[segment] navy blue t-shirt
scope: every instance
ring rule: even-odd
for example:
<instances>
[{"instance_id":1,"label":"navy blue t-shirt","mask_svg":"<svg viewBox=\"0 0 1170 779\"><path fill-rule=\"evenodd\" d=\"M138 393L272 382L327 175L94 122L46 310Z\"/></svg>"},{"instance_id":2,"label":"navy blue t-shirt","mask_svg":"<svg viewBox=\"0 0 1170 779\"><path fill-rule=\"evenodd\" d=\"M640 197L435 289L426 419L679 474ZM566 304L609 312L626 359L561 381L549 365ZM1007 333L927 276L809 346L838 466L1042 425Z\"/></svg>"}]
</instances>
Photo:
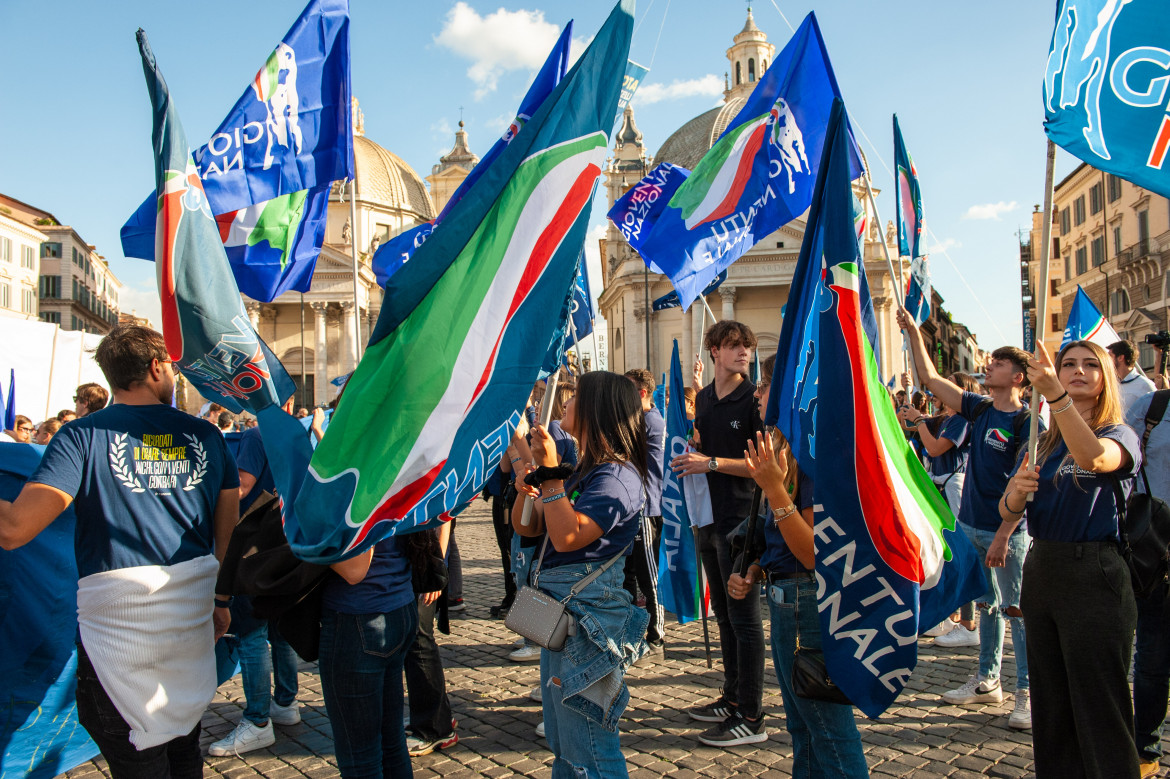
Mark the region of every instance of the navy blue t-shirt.
<instances>
[{"instance_id":1,"label":"navy blue t-shirt","mask_svg":"<svg viewBox=\"0 0 1170 779\"><path fill-rule=\"evenodd\" d=\"M963 417L957 414L944 419L936 438L949 440L953 443L952 447L941 455L931 458L930 469L931 474L935 476L945 476L957 472L961 472L966 468L968 455L968 443L969 422Z\"/></svg>"},{"instance_id":2,"label":"navy blue t-shirt","mask_svg":"<svg viewBox=\"0 0 1170 779\"><path fill-rule=\"evenodd\" d=\"M130 405L117 403L62 427L49 443L40 465L29 479L73 495L76 515L75 548L80 577L107 571L149 565L169 566L211 554L214 550L214 512L221 489L239 489L237 466L217 427L164 404Z\"/></svg>"},{"instance_id":3,"label":"navy blue t-shirt","mask_svg":"<svg viewBox=\"0 0 1170 779\"><path fill-rule=\"evenodd\" d=\"M554 442L559 460L562 465L566 464L575 467L578 462L578 455L575 441L562 427L560 421L554 421L550 422L548 430L550 436Z\"/></svg>"},{"instance_id":4,"label":"navy blue t-shirt","mask_svg":"<svg viewBox=\"0 0 1170 779\"><path fill-rule=\"evenodd\" d=\"M633 540L640 527L639 517L644 504L643 481L635 468L630 464L603 463L582 474L575 473L565 482L565 488L576 512L587 516L602 528L603 536L577 551L558 553L550 542L546 551L542 567L551 568L572 563L607 560L624 550Z\"/></svg>"},{"instance_id":5,"label":"navy blue t-shirt","mask_svg":"<svg viewBox=\"0 0 1170 779\"><path fill-rule=\"evenodd\" d=\"M1131 456L1131 466L1109 473L1096 474L1080 469L1069 455L1068 449L1063 440L1042 464L1039 474L1039 490L1026 508L1029 531L1033 538L1052 541L1078 542L1111 541L1119 539L1118 510L1114 485L1119 479L1123 495L1127 500L1134 486L1134 477L1141 465L1140 438L1127 424L1106 425L1097 433L1097 437L1116 441ZM1024 453L1020 453L1015 467L1017 471L1022 464Z\"/></svg>"},{"instance_id":6,"label":"navy blue t-shirt","mask_svg":"<svg viewBox=\"0 0 1170 779\"><path fill-rule=\"evenodd\" d=\"M415 600L409 561L402 550L397 537L391 536L375 544L373 558L365 578L356 585L350 585L336 572L331 571L324 587L322 605L338 613L353 614L371 614L392 612L403 607Z\"/></svg>"},{"instance_id":7,"label":"navy blue t-shirt","mask_svg":"<svg viewBox=\"0 0 1170 779\"><path fill-rule=\"evenodd\" d=\"M766 502L762 516L766 521L765 530L766 548L759 562L760 568L770 573L791 573L808 571L792 552L775 522L771 508ZM814 482L802 472L798 474L796 490L793 499L799 513L786 518L784 522L803 522L802 512L813 506Z\"/></svg>"},{"instance_id":8,"label":"navy blue t-shirt","mask_svg":"<svg viewBox=\"0 0 1170 779\"><path fill-rule=\"evenodd\" d=\"M646 482L647 498L646 515L652 517L661 516L661 503L666 427L662 414L653 406L644 416L648 442L647 453L647 463L648 477Z\"/></svg>"},{"instance_id":9,"label":"navy blue t-shirt","mask_svg":"<svg viewBox=\"0 0 1170 779\"><path fill-rule=\"evenodd\" d=\"M275 493L275 483L263 445L259 426L243 431L237 458L237 469L257 477L252 490L240 500L240 514L243 515L259 496L263 492Z\"/></svg>"},{"instance_id":10,"label":"navy blue t-shirt","mask_svg":"<svg viewBox=\"0 0 1170 779\"><path fill-rule=\"evenodd\" d=\"M998 504L1013 473L1019 452L1025 449L1028 436L1028 404L1015 412L1000 411L991 406L972 421L972 416L976 407L989 398L972 392L963 392L960 415L969 422L970 445L965 481L958 519L968 525L981 530L997 530L1001 522ZM1027 523L1021 521L1016 532L1023 531ZM1014 419L1021 414L1025 419L1018 423Z\"/></svg>"}]
</instances>

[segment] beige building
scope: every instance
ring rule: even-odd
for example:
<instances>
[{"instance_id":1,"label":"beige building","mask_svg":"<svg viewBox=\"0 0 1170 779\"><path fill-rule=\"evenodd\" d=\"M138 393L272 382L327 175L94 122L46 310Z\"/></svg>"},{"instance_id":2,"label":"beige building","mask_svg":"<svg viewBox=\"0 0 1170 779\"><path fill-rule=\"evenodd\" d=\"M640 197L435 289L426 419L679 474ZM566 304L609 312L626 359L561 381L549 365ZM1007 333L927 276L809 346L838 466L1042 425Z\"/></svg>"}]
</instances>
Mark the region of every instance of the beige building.
<instances>
[{"instance_id":1,"label":"beige building","mask_svg":"<svg viewBox=\"0 0 1170 779\"><path fill-rule=\"evenodd\" d=\"M649 303L673 289L667 277L648 272L643 262L611 222L601 243L602 285L598 303L607 324L608 369L618 372L645 367L658 376L668 371L673 338L678 340L686 371L694 354L702 350L703 322L712 325L699 299L685 312L678 308L654 312ZM668 162L693 170L744 104L774 56L774 47L756 25L749 9L746 22L726 53L730 75L722 104L687 122L666 140L652 159L635 122L633 108L627 108L606 172L606 186L610 206L657 164ZM773 232L729 267L727 281L706 300L717 318L741 320L757 333L761 358L776 352L781 325L780 309L787 300L806 224L803 216ZM901 336L895 322L895 299L880 241L887 240L892 257L898 253L891 223L884 235L874 219L870 218L864 244L864 258L878 323L882 376L888 377L901 369ZM855 186L855 192L870 215L874 212L863 189Z\"/></svg>"},{"instance_id":2,"label":"beige building","mask_svg":"<svg viewBox=\"0 0 1170 779\"><path fill-rule=\"evenodd\" d=\"M1139 344L1139 364L1148 371L1154 367L1159 352L1143 342L1146 335L1167 329L1167 313L1170 302L1170 200L1083 163L1054 188L1054 235L1058 236L1060 279L1057 289L1067 312L1079 284L1120 335Z\"/></svg>"},{"instance_id":3,"label":"beige building","mask_svg":"<svg viewBox=\"0 0 1170 779\"><path fill-rule=\"evenodd\" d=\"M39 289L40 248L45 236L37 226L21 220L10 206L0 205L0 317L33 320L37 319L39 310Z\"/></svg>"},{"instance_id":4,"label":"beige building","mask_svg":"<svg viewBox=\"0 0 1170 779\"><path fill-rule=\"evenodd\" d=\"M60 325L65 330L105 334L117 323L121 285L102 256L71 227L63 224L51 213L0 194L0 216L25 226L25 237L21 239L19 263L23 274L17 300L15 287L10 294L21 316L33 315L43 321ZM4 246L0 240L0 277L7 264L3 262ZM0 309L3 308L4 290L0 288ZM39 236L34 249L33 239Z\"/></svg>"}]
</instances>

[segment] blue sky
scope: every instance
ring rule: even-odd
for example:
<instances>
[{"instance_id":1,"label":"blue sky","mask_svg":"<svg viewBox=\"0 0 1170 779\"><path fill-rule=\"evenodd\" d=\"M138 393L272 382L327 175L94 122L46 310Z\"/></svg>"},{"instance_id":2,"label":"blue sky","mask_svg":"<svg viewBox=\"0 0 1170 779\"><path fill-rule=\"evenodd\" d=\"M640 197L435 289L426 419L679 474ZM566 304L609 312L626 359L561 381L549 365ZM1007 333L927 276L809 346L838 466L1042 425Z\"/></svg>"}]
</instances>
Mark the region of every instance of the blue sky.
<instances>
[{"instance_id":1,"label":"blue sky","mask_svg":"<svg viewBox=\"0 0 1170 779\"><path fill-rule=\"evenodd\" d=\"M1040 87L1053 18L1052 3L990 0L976 5L912 0L890 3L838 0L828 3L757 0L752 6L757 23L780 49L808 11L815 9L849 112L873 171L883 220L893 217L891 113L897 112L922 183L934 281L953 315L976 332L984 349L1020 341L1018 228L1028 229L1033 204L1042 202L1044 147ZM132 0L113 3L4 1L0 6L0 28L7 32L0 56L6 121L0 124L0 192L50 211L98 247L125 286L122 305L158 319L152 264L121 257L117 230L153 185L149 102L133 33L140 26L147 30L192 144L202 143L222 119L303 6L299 0L210 0L197 4ZM574 37L584 43L612 7L604 0L553 3L525 0L406 3L401 0L351 0L352 83L365 117L365 135L404 158L422 176L451 145L461 106L473 150L482 155L506 126L530 80L565 21L574 18ZM639 0L631 58L652 68L633 106L651 154L677 127L720 101L726 50L743 24L747 4L730 0ZM1059 153L1057 181L1076 165L1072 157ZM603 226L605 200L599 199L592 214L594 232Z\"/></svg>"}]
</instances>

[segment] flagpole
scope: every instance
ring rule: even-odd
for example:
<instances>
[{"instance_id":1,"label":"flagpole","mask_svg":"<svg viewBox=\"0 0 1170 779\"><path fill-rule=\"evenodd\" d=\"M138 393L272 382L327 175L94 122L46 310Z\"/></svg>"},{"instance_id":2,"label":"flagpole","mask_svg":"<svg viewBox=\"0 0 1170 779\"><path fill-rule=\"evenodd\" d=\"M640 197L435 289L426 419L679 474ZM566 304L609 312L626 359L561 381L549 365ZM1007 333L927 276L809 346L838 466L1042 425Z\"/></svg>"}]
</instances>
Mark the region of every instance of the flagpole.
<instances>
[{"instance_id":1,"label":"flagpole","mask_svg":"<svg viewBox=\"0 0 1170 779\"><path fill-rule=\"evenodd\" d=\"M703 631L707 668L712 668L713 664L708 622L707 607L703 595L704 570L702 566L701 554L699 548L699 542L698 529L692 525L692 531L694 538L694 544L697 569L697 580L699 607Z\"/></svg>"},{"instance_id":2,"label":"flagpole","mask_svg":"<svg viewBox=\"0 0 1170 779\"><path fill-rule=\"evenodd\" d=\"M904 306L903 294L904 290L901 280L901 272L895 274L893 263L885 236L881 234L881 221L877 206L876 200L873 194L868 173L864 173L862 177L864 182L867 196L873 210L879 233L879 239L890 276L892 286L896 286L894 298L900 307ZM903 348L904 368L908 364L915 386L922 387L918 377L915 362L911 359L907 361L908 341L905 332L903 332ZM894 285L894 278L898 278L898 284ZM901 259L898 266L900 271Z\"/></svg>"},{"instance_id":3,"label":"flagpole","mask_svg":"<svg viewBox=\"0 0 1170 779\"><path fill-rule=\"evenodd\" d=\"M1047 153L1044 196L1044 210L1039 257L1036 310L1036 324L1034 329L1035 353L1039 357L1044 337L1047 314L1047 302L1049 286L1049 266L1050 260L1054 173L1056 150L1055 144L1050 138L1047 143ZM1039 430L1039 416L1040 398L1035 389L1030 407L1028 454L1030 466L1035 470L1038 465L1036 461ZM1034 494L1027 494L1028 502L1032 500Z\"/></svg>"},{"instance_id":4,"label":"flagpole","mask_svg":"<svg viewBox=\"0 0 1170 779\"><path fill-rule=\"evenodd\" d=\"M559 365L549 376L546 382L546 389L541 404L541 412L539 422L542 426L547 428L551 421L551 415L559 377ZM531 496L526 496L522 511L521 526L526 527L530 525L534 501ZM517 478L523 479L523 475L517 474Z\"/></svg>"},{"instance_id":5,"label":"flagpole","mask_svg":"<svg viewBox=\"0 0 1170 779\"><path fill-rule=\"evenodd\" d=\"M351 246L354 304L355 336L355 365L361 358L362 350L361 343L360 308L358 296L359 286L359 278L357 240L358 231L356 207L356 169L355 178L350 180L350 190Z\"/></svg>"},{"instance_id":6,"label":"flagpole","mask_svg":"<svg viewBox=\"0 0 1170 779\"><path fill-rule=\"evenodd\" d=\"M568 316L570 333L572 338L574 350L577 358L579 372L583 372L583 360L579 343L572 317L571 312L569 318Z\"/></svg>"},{"instance_id":7,"label":"flagpole","mask_svg":"<svg viewBox=\"0 0 1170 779\"><path fill-rule=\"evenodd\" d=\"M305 347L305 324L304 301L304 293L300 292L300 314L301 348L301 390L300 405L307 406L308 405L305 398L305 378L306 370Z\"/></svg>"}]
</instances>

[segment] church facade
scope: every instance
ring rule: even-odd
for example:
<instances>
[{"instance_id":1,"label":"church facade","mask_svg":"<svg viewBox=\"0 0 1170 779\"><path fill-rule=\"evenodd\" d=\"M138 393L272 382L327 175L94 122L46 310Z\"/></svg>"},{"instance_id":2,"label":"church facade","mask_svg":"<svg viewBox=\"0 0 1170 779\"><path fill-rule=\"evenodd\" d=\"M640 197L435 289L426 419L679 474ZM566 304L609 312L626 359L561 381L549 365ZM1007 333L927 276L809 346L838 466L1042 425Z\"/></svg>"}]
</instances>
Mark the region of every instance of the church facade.
<instances>
[{"instance_id":1,"label":"church facade","mask_svg":"<svg viewBox=\"0 0 1170 779\"><path fill-rule=\"evenodd\" d=\"M607 324L609 369L618 373L634 368L648 368L657 378L668 372L673 339L678 339L684 374L688 375L695 354L702 351L703 332L713 324L700 299L684 312L680 308L652 311L651 302L673 290L668 278L650 271L611 222L600 244L603 285L598 304ZM652 158L635 120L633 108L627 108L605 174L609 206L658 164L667 162L693 170L745 103L774 56L775 48L756 25L749 9L746 22L727 51L728 72L723 104L690 120L670 136ZM767 236L729 267L727 280L705 300L716 319L735 319L750 326L758 337L761 360L776 351L781 327L781 307L786 303L806 225L804 215ZM901 337L895 321L896 299L881 243L885 240L897 267L896 237L891 225L883 232L873 217L874 209L864 189L856 184L853 190L868 212L863 254L879 329L881 374L885 378L902 369ZM908 261L900 272L908 273ZM712 375L708 364L706 378Z\"/></svg>"}]
</instances>

